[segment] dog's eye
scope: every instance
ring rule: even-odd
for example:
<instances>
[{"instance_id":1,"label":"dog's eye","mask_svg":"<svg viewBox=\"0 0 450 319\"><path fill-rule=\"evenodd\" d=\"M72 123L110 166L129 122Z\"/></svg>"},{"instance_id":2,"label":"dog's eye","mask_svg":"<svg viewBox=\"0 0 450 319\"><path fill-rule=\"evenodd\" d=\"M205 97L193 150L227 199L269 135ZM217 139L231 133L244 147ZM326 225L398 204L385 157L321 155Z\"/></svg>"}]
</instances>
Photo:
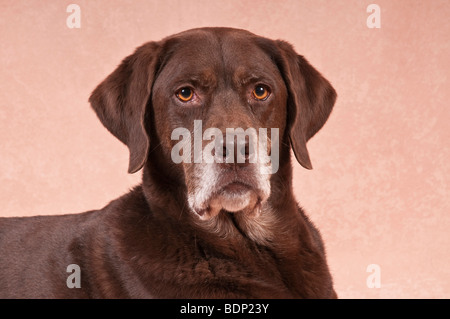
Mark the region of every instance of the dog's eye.
<instances>
[{"instance_id":1,"label":"dog's eye","mask_svg":"<svg viewBox=\"0 0 450 319\"><path fill-rule=\"evenodd\" d=\"M261 101L266 100L270 94L270 93L267 87L263 85L257 85L252 92L253 97Z\"/></svg>"},{"instance_id":2,"label":"dog's eye","mask_svg":"<svg viewBox=\"0 0 450 319\"><path fill-rule=\"evenodd\" d=\"M191 88L187 87L184 87L177 91L176 95L180 101L184 102L188 102L189 101L193 98L194 94L193 90Z\"/></svg>"}]
</instances>

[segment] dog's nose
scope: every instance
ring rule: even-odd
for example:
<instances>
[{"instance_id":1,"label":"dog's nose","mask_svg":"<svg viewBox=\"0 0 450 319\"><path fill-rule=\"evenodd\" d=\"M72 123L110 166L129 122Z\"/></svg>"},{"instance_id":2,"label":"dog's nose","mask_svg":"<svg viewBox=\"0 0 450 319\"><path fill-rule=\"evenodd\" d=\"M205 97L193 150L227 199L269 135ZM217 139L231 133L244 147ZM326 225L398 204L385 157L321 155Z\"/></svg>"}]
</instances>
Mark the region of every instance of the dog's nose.
<instances>
[{"instance_id":1,"label":"dog's nose","mask_svg":"<svg viewBox=\"0 0 450 319\"><path fill-rule=\"evenodd\" d=\"M254 146L249 135L239 134L229 134L224 136L222 148L218 148L218 152L214 155L218 158L219 162L226 164L239 165L244 166L250 163L253 155L254 155Z\"/></svg>"}]
</instances>

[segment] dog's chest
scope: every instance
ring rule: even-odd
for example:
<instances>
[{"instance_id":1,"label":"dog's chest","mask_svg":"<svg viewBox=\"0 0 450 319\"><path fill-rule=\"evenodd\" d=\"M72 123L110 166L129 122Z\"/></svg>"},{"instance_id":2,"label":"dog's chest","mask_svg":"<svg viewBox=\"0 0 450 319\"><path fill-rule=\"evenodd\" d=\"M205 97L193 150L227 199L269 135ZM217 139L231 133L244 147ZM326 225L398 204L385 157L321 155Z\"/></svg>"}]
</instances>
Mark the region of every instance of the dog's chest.
<instances>
[{"instance_id":1,"label":"dog's chest","mask_svg":"<svg viewBox=\"0 0 450 319\"><path fill-rule=\"evenodd\" d=\"M218 254L214 252L202 251L201 254L187 255L185 251L178 254L169 264L165 261L166 268L157 279L158 282L163 279L165 293L173 293L173 296L160 296L164 297L203 298L286 298L294 296L285 283L286 274L282 272L273 255L268 251L253 251L249 249L240 252L240 256L227 256Z\"/></svg>"}]
</instances>

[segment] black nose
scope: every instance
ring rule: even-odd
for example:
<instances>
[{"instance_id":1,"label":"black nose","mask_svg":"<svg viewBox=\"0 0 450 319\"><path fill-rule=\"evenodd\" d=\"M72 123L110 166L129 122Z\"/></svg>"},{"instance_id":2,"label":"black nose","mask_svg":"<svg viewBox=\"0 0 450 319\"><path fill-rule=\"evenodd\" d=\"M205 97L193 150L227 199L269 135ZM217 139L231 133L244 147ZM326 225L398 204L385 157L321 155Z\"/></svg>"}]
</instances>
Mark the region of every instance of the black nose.
<instances>
[{"instance_id":1,"label":"black nose","mask_svg":"<svg viewBox=\"0 0 450 319\"><path fill-rule=\"evenodd\" d=\"M253 144L249 135L236 133L234 134L228 134L223 137L223 142L222 147L218 147L218 151L215 155L218 160L223 163L228 165L241 165L243 166L249 164L255 148Z\"/></svg>"}]
</instances>

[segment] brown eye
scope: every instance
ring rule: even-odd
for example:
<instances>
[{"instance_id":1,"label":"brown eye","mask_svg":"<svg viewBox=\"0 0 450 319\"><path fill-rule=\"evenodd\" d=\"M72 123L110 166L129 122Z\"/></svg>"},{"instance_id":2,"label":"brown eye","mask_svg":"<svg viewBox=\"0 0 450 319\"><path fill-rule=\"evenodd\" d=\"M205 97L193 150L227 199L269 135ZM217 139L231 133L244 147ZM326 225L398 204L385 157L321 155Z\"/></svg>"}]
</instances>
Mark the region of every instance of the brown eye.
<instances>
[{"instance_id":1,"label":"brown eye","mask_svg":"<svg viewBox=\"0 0 450 319\"><path fill-rule=\"evenodd\" d=\"M188 87L184 87L177 91L176 95L180 101L185 102L186 102L190 101L193 97L194 93L192 89Z\"/></svg>"},{"instance_id":2,"label":"brown eye","mask_svg":"<svg viewBox=\"0 0 450 319\"><path fill-rule=\"evenodd\" d=\"M262 100L260 101L266 100L269 95L269 91L266 86L261 85L257 85L253 91L252 90L252 95L258 100Z\"/></svg>"}]
</instances>

